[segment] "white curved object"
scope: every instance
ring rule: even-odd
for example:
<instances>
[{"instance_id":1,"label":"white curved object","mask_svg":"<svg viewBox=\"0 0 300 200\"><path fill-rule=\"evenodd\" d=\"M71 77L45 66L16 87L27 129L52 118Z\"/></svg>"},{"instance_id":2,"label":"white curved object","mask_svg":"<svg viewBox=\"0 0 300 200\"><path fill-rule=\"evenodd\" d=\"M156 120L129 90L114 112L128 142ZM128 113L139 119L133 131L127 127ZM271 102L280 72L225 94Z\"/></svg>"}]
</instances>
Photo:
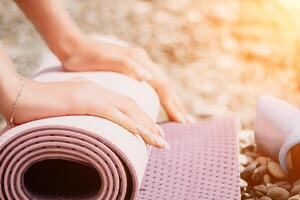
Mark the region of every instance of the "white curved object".
<instances>
[{"instance_id":1,"label":"white curved object","mask_svg":"<svg viewBox=\"0 0 300 200\"><path fill-rule=\"evenodd\" d=\"M288 172L286 157L290 149L297 144L300 144L300 110L284 101L268 96L261 96L258 102L258 106L255 121L255 137L258 149L267 155L279 160L282 168L287 172Z\"/></svg>"}]
</instances>

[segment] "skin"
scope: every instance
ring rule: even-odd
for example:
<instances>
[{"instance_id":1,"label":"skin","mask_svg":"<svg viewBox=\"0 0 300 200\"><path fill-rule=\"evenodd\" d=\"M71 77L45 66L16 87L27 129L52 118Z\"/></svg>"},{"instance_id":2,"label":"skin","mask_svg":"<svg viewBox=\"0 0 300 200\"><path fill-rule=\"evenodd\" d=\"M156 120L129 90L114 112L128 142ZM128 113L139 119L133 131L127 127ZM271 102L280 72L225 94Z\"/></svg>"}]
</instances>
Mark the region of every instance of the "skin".
<instances>
[{"instance_id":1,"label":"skin","mask_svg":"<svg viewBox=\"0 0 300 200\"><path fill-rule=\"evenodd\" d=\"M14 124L19 124L38 119L56 116L69 115L89 115L98 116L112 121L122 126L134 134L140 135L146 143L161 148L169 146L163 138L164 134L160 128L141 110L135 102L131 99L101 87L93 83L83 79L78 78L67 81L48 83L37 82L29 79L25 79L25 86L18 101L14 119ZM8 122L12 113L12 109L18 94L21 83L20 77L14 69L13 63L9 59L4 53L3 49L0 49L0 79L0 111Z\"/></svg>"},{"instance_id":2,"label":"skin","mask_svg":"<svg viewBox=\"0 0 300 200\"><path fill-rule=\"evenodd\" d=\"M143 49L135 47L124 47L95 41L87 37L78 27L64 8L60 0L15 0L18 5L40 33L53 53L58 57L65 71L112 71L122 73L142 81L146 81L150 83L156 91L160 98L161 104L171 120L184 123L193 120L186 113L182 104L177 94L174 85L170 79L160 70L160 66L152 61L148 54ZM25 81L25 87L19 100L14 123L19 124L36 119L54 116L79 114L99 116L110 120L119 124L134 134L141 135L146 143L158 147L169 147L163 137L164 133L130 98L120 95L82 79L76 79L68 81L51 83L42 83L27 79ZM2 48L0 51L0 95L1 99L0 106L0 112L4 114L5 118L8 120L11 114L13 105L18 92L15 88L20 88L21 84L20 78L14 69L14 65L5 54Z\"/></svg>"}]
</instances>

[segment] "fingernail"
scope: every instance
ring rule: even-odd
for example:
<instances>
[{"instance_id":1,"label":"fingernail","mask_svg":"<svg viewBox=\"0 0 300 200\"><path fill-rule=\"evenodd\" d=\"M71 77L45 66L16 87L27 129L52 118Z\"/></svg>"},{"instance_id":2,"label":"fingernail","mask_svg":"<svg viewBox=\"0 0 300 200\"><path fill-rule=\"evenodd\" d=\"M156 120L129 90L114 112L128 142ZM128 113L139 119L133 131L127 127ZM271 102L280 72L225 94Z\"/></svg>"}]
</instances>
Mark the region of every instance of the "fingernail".
<instances>
[{"instance_id":1,"label":"fingernail","mask_svg":"<svg viewBox=\"0 0 300 200\"><path fill-rule=\"evenodd\" d=\"M164 145L165 150L166 149L170 149L171 148L169 144L166 142Z\"/></svg>"},{"instance_id":2,"label":"fingernail","mask_svg":"<svg viewBox=\"0 0 300 200\"><path fill-rule=\"evenodd\" d=\"M146 81L150 81L152 79L152 75L149 71L142 68L137 68L136 71L137 74L143 77Z\"/></svg>"},{"instance_id":3,"label":"fingernail","mask_svg":"<svg viewBox=\"0 0 300 200\"><path fill-rule=\"evenodd\" d=\"M155 140L158 145L164 148L169 149L170 147L170 146L167 142L166 140L159 136L155 135L153 135L153 139Z\"/></svg>"},{"instance_id":4,"label":"fingernail","mask_svg":"<svg viewBox=\"0 0 300 200\"><path fill-rule=\"evenodd\" d=\"M166 136L163 130L159 125L155 124L155 126L156 126L158 130L160 135L163 137L165 137Z\"/></svg>"},{"instance_id":5,"label":"fingernail","mask_svg":"<svg viewBox=\"0 0 300 200\"><path fill-rule=\"evenodd\" d=\"M196 121L196 120L193 116L189 115L186 116L186 121L189 123L195 123Z\"/></svg>"},{"instance_id":6,"label":"fingernail","mask_svg":"<svg viewBox=\"0 0 300 200\"><path fill-rule=\"evenodd\" d=\"M178 112L177 111L176 116L179 121L179 122L184 123L186 123L187 122L185 117L182 113Z\"/></svg>"},{"instance_id":7,"label":"fingernail","mask_svg":"<svg viewBox=\"0 0 300 200\"><path fill-rule=\"evenodd\" d=\"M169 149L170 147L170 145L166 142L164 138L158 135L156 135L152 133L147 129L140 125L137 125L137 130L142 134L147 135L152 139L153 143L154 143L159 146L165 148Z\"/></svg>"}]
</instances>

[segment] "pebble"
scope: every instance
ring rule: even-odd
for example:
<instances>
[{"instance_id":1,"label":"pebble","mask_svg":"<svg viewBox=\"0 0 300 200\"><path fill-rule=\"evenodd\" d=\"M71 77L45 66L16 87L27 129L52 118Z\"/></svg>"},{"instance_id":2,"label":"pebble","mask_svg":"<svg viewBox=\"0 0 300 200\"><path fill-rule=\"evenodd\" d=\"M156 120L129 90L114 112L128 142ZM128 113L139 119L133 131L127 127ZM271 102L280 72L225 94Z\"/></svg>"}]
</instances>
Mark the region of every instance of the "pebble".
<instances>
[{"instance_id":1,"label":"pebble","mask_svg":"<svg viewBox=\"0 0 300 200\"><path fill-rule=\"evenodd\" d=\"M300 195L298 194L296 195L295 195L289 198L288 200L300 200Z\"/></svg>"},{"instance_id":2,"label":"pebble","mask_svg":"<svg viewBox=\"0 0 300 200\"><path fill-rule=\"evenodd\" d=\"M283 170L281 168L279 164L273 161L269 161L267 167L268 165L268 170L272 176L280 180L286 179L287 177Z\"/></svg>"},{"instance_id":3,"label":"pebble","mask_svg":"<svg viewBox=\"0 0 300 200\"><path fill-rule=\"evenodd\" d=\"M261 197L265 195L264 193L258 191L254 191L255 198L256 197Z\"/></svg>"},{"instance_id":4,"label":"pebble","mask_svg":"<svg viewBox=\"0 0 300 200\"><path fill-rule=\"evenodd\" d=\"M295 195L300 193L300 184L298 184L294 186L293 187L290 192L292 194L290 195Z\"/></svg>"},{"instance_id":5,"label":"pebble","mask_svg":"<svg viewBox=\"0 0 300 200\"><path fill-rule=\"evenodd\" d=\"M239 170L241 174L244 170L245 168L243 165L239 165Z\"/></svg>"},{"instance_id":6,"label":"pebble","mask_svg":"<svg viewBox=\"0 0 300 200\"><path fill-rule=\"evenodd\" d=\"M251 178L252 183L257 184L261 183L263 179L263 176L267 173L267 169L266 165L262 165L260 166L254 170L252 175Z\"/></svg>"},{"instance_id":7,"label":"pebble","mask_svg":"<svg viewBox=\"0 0 300 200\"><path fill-rule=\"evenodd\" d=\"M293 186L300 184L300 179L299 179L293 183Z\"/></svg>"},{"instance_id":8,"label":"pebble","mask_svg":"<svg viewBox=\"0 0 300 200\"><path fill-rule=\"evenodd\" d=\"M251 157L247 156L243 154L240 154L239 157L239 161L241 165L246 166L253 162L255 160Z\"/></svg>"},{"instance_id":9,"label":"pebble","mask_svg":"<svg viewBox=\"0 0 300 200\"><path fill-rule=\"evenodd\" d=\"M290 189L291 191L292 185L287 181L281 181L274 183L274 184L285 189L289 191Z\"/></svg>"},{"instance_id":10,"label":"pebble","mask_svg":"<svg viewBox=\"0 0 300 200\"><path fill-rule=\"evenodd\" d=\"M276 185L271 183L267 183L269 184L266 184L267 189L271 188L276 187Z\"/></svg>"},{"instance_id":11,"label":"pebble","mask_svg":"<svg viewBox=\"0 0 300 200\"><path fill-rule=\"evenodd\" d=\"M248 199L252 197L253 196L249 193L246 193L246 192L242 194L242 199Z\"/></svg>"},{"instance_id":12,"label":"pebble","mask_svg":"<svg viewBox=\"0 0 300 200\"><path fill-rule=\"evenodd\" d=\"M263 181L265 184L273 182L272 181L272 180L270 176L271 175L265 174L263 177Z\"/></svg>"},{"instance_id":13,"label":"pebble","mask_svg":"<svg viewBox=\"0 0 300 200\"><path fill-rule=\"evenodd\" d=\"M267 191L267 196L273 199L274 200L287 200L289 197L289 193L286 189L279 187L276 186L276 187L269 188Z\"/></svg>"},{"instance_id":14,"label":"pebble","mask_svg":"<svg viewBox=\"0 0 300 200\"><path fill-rule=\"evenodd\" d=\"M267 196L262 196L264 197L261 197L257 200L273 200L271 198Z\"/></svg>"},{"instance_id":15,"label":"pebble","mask_svg":"<svg viewBox=\"0 0 300 200\"><path fill-rule=\"evenodd\" d=\"M250 152L250 150L248 153L248 151L244 153L245 155L251 157L255 159L256 158L259 156L258 154L254 152Z\"/></svg>"},{"instance_id":16,"label":"pebble","mask_svg":"<svg viewBox=\"0 0 300 200\"><path fill-rule=\"evenodd\" d=\"M247 166L246 167L242 173L241 174L241 178L245 179L243 180L248 180L251 176L253 172L256 168L257 166L257 162L254 162L252 163Z\"/></svg>"},{"instance_id":17,"label":"pebble","mask_svg":"<svg viewBox=\"0 0 300 200\"><path fill-rule=\"evenodd\" d=\"M247 166L246 165L245 171L248 171L253 172L256 168L258 164L257 162L252 162L252 163Z\"/></svg>"},{"instance_id":18,"label":"pebble","mask_svg":"<svg viewBox=\"0 0 300 200\"><path fill-rule=\"evenodd\" d=\"M259 156L259 157L255 159L257 160L255 160L258 164L263 165L267 165L269 160L268 158L263 156Z\"/></svg>"},{"instance_id":19,"label":"pebble","mask_svg":"<svg viewBox=\"0 0 300 200\"><path fill-rule=\"evenodd\" d=\"M249 144L249 145L245 147L240 151L245 154L251 153L249 154L253 153L253 152L255 149L256 148L254 144Z\"/></svg>"},{"instance_id":20,"label":"pebble","mask_svg":"<svg viewBox=\"0 0 300 200\"><path fill-rule=\"evenodd\" d=\"M254 186L253 190L254 189L256 191L260 192L264 194L266 194L267 190L267 187L265 185L261 184L261 185Z\"/></svg>"},{"instance_id":21,"label":"pebble","mask_svg":"<svg viewBox=\"0 0 300 200\"><path fill-rule=\"evenodd\" d=\"M240 179L240 187L243 188L248 186L248 183L244 180L241 178Z\"/></svg>"}]
</instances>

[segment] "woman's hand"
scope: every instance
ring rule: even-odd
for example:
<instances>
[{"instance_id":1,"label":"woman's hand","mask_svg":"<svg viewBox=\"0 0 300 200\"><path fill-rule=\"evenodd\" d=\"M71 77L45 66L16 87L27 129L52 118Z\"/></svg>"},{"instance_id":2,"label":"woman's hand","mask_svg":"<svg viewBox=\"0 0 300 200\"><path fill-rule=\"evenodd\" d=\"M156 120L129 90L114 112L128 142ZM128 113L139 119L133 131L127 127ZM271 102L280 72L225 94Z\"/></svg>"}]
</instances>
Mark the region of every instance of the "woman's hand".
<instances>
[{"instance_id":1,"label":"woman's hand","mask_svg":"<svg viewBox=\"0 0 300 200\"><path fill-rule=\"evenodd\" d=\"M139 107L132 99L121 95L101 87L100 86L86 80L77 78L69 81L46 83L38 82L27 79L25 81L25 86L19 99L14 118L14 123L19 124L34 120L48 117L70 115L89 115L98 116L114 122L120 125L134 134L140 135L144 140L147 143L156 147L168 147L167 142L163 139L164 133ZM11 83L5 94L5 103L7 110L3 112L6 118L9 120L12 106L15 100L16 92L15 88L19 88L21 82L15 81L15 86L11 85Z\"/></svg>"},{"instance_id":2,"label":"woman's hand","mask_svg":"<svg viewBox=\"0 0 300 200\"><path fill-rule=\"evenodd\" d=\"M50 48L63 64L65 69L71 71L93 71L102 70L119 72L130 76L140 80L148 81L156 90L163 106L170 119L179 122L191 121L189 116L185 112L181 103L176 93L174 85L153 61L149 57L145 51L139 48L127 47L94 41L86 37L75 23L64 7L62 1L58 0L25 0L16 0L16 2L42 35Z\"/></svg>"},{"instance_id":3,"label":"woman's hand","mask_svg":"<svg viewBox=\"0 0 300 200\"><path fill-rule=\"evenodd\" d=\"M187 114L182 103L179 98L176 92L175 86L169 78L163 73L158 65L152 61L146 52L142 49L105 43L86 38L79 42L77 47L69 51L69 56L62 60L64 69L68 71L95 71L99 70L104 71L112 71L125 74L139 80L149 82L157 92L162 105L170 119L177 122L190 122L193 120Z\"/></svg>"}]
</instances>

